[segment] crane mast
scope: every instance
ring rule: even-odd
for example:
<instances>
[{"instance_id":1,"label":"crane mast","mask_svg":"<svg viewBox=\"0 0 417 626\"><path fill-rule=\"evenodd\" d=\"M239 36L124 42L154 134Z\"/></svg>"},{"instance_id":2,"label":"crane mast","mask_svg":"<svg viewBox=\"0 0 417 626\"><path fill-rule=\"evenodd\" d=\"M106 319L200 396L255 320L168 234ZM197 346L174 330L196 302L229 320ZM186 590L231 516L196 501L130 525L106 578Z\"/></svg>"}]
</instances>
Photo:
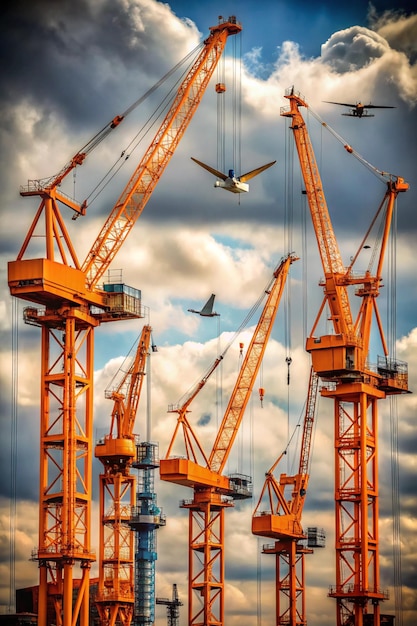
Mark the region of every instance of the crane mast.
<instances>
[{"instance_id":1,"label":"crane mast","mask_svg":"<svg viewBox=\"0 0 417 626\"><path fill-rule=\"evenodd\" d=\"M115 389L106 390L106 397L113 400L113 407L110 431L95 447L95 455L103 464L103 471L100 475L99 507L100 513L99 557L99 581L96 602L101 626L112 626L119 622L129 626L132 620L134 604L134 535L129 526L131 511L135 503L135 478L130 471L136 456L135 439L133 430L145 374L152 330L149 325L145 325L140 336L133 361L123 376Z\"/></svg>"},{"instance_id":2,"label":"crane mast","mask_svg":"<svg viewBox=\"0 0 417 626\"><path fill-rule=\"evenodd\" d=\"M16 260L8 263L8 282L11 295L32 303L24 311L24 322L41 328L39 545L31 557L39 564L38 625L46 626L48 594L54 605L56 626L72 626L79 620L80 626L87 626L89 619L89 572L95 555L91 548L91 515L94 337L94 329L102 323L143 317L140 291L121 283L98 284L141 213L195 112L225 46L227 37L242 31L234 16L211 28L197 61L185 77L174 101L150 147L116 204L84 262L80 263L61 214L60 205L67 207L77 216L85 214L85 204L79 205L58 189L63 179L77 166L82 164L94 140L82 150L55 176L43 181L30 181L27 187L21 189L21 195L27 197L40 196L40 204ZM41 233L46 248L34 258L29 258L29 249ZM81 579L78 587L74 584L73 575L76 564L80 567ZM122 119L116 117L108 128L116 126Z\"/></svg>"},{"instance_id":3,"label":"crane mast","mask_svg":"<svg viewBox=\"0 0 417 626\"><path fill-rule=\"evenodd\" d=\"M220 626L224 624L224 602L225 570L224 547L225 526L224 513L226 508L233 506L232 499L243 499L251 496L251 478L238 474L227 477L222 474L240 425L253 388L273 325L284 288L290 265L297 258L289 254L276 269L267 292L268 296L242 365L210 455L204 457L207 461L205 466L199 465L195 459L170 457L161 460L160 475L163 480L190 487L194 490L193 499L182 502L182 507L189 510L189 541L188 606L190 626ZM195 601L195 595L199 600L198 605ZM193 438L198 441L194 433ZM198 448L203 449L199 443Z\"/></svg>"},{"instance_id":4,"label":"crane mast","mask_svg":"<svg viewBox=\"0 0 417 626\"><path fill-rule=\"evenodd\" d=\"M324 300L305 347L311 355L313 368L324 382L320 395L334 400L335 517L336 584L332 586L329 596L336 599L337 626L364 626L366 614L373 613L373 626L380 626L381 620L380 604L388 595L381 587L379 564L378 505L378 402L390 395L408 392L408 375L407 364L389 357L376 300L381 286L383 261L387 246L394 206L397 195L409 188L401 177L390 177L385 195L378 212L385 216L376 272L367 271L361 275L352 273L352 264L346 270L342 264L324 195L322 184L305 122L299 108L308 106L300 94L291 89L285 95L291 106L281 108L281 115L289 117L298 154L309 206L325 277L323 282ZM376 319L384 354L373 367L368 360L372 318ZM335 334L316 336L317 324L326 304L329 308ZM356 286L355 295L362 299L355 322L353 322L347 286ZM345 146L348 152L353 152L349 146Z\"/></svg>"},{"instance_id":5,"label":"crane mast","mask_svg":"<svg viewBox=\"0 0 417 626\"><path fill-rule=\"evenodd\" d=\"M275 539L275 543L263 545L263 553L276 555L276 626L303 626L307 624L305 594L305 570L304 555L313 552L302 543L307 537L301 525L301 518L308 486L310 457L312 434L315 417L319 382L317 374L311 368L303 426L303 431L298 470L297 474L292 476L282 473L278 482L274 475L274 471L286 452L281 455L266 474L265 482L252 518L252 534ZM316 542L314 547L322 547Z\"/></svg>"}]
</instances>

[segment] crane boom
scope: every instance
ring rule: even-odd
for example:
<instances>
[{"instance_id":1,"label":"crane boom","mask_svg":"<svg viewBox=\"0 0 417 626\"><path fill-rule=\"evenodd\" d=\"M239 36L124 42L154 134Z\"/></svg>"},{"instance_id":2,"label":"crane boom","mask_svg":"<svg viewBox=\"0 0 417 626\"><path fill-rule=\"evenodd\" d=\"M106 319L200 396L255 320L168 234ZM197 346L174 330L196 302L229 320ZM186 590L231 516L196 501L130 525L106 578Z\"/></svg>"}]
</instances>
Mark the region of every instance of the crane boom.
<instances>
[{"instance_id":1,"label":"crane boom","mask_svg":"<svg viewBox=\"0 0 417 626\"><path fill-rule=\"evenodd\" d=\"M240 32L241 27L233 16L210 29L211 33L204 43L203 49L182 83L175 99L149 147L111 212L90 251L83 265L83 270L87 277L87 284L91 288L96 285L105 272L143 210L195 112L222 53L228 36Z\"/></svg>"},{"instance_id":2,"label":"crane boom","mask_svg":"<svg viewBox=\"0 0 417 626\"><path fill-rule=\"evenodd\" d=\"M314 422L318 392L319 378L311 367L309 386L308 389L308 394L304 419L303 435L302 439L298 474L303 475L309 473L309 468L311 448L312 433Z\"/></svg>"},{"instance_id":3,"label":"crane boom","mask_svg":"<svg viewBox=\"0 0 417 626\"><path fill-rule=\"evenodd\" d=\"M348 337L352 341L355 335L349 301L344 281L346 272L334 233L319 171L305 122L299 110L299 106L308 107L307 103L292 89L290 93L284 96L290 100L290 110L282 109L281 115L291 117L293 134L300 162L303 179L309 203L310 211L326 282L327 299L336 333L340 333Z\"/></svg>"},{"instance_id":4,"label":"crane boom","mask_svg":"<svg viewBox=\"0 0 417 626\"><path fill-rule=\"evenodd\" d=\"M221 424L209 458L209 466L212 471L221 474L227 461L231 449L235 439L256 379L273 325L285 285L290 265L296 258L289 254L274 271L274 280L260 318L248 348Z\"/></svg>"},{"instance_id":5,"label":"crane boom","mask_svg":"<svg viewBox=\"0 0 417 626\"><path fill-rule=\"evenodd\" d=\"M134 425L144 377L149 348L152 329L149 325L144 325L131 365L123 375L115 390L106 390L106 397L114 400L114 406L112 414L112 423L110 433L112 437L114 424L117 426L117 438L132 438Z\"/></svg>"}]
</instances>

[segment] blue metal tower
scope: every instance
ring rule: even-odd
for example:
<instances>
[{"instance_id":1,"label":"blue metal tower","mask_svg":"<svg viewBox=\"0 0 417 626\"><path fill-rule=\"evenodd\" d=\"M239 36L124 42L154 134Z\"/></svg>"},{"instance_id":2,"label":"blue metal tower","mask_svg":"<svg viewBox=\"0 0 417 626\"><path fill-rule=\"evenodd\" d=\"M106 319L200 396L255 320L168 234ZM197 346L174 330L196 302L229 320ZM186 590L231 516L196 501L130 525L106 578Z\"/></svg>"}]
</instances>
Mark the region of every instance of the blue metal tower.
<instances>
[{"instance_id":1,"label":"blue metal tower","mask_svg":"<svg viewBox=\"0 0 417 626\"><path fill-rule=\"evenodd\" d=\"M133 622L134 626L153 626L155 618L155 562L157 558L156 543L156 530L167 523L161 509L157 505L157 500L154 488L154 470L159 467L159 448L157 443L141 442L136 444L136 460L132 466L138 470L138 477L136 499L136 504L133 508L129 525L135 532L135 602Z\"/></svg>"}]
</instances>

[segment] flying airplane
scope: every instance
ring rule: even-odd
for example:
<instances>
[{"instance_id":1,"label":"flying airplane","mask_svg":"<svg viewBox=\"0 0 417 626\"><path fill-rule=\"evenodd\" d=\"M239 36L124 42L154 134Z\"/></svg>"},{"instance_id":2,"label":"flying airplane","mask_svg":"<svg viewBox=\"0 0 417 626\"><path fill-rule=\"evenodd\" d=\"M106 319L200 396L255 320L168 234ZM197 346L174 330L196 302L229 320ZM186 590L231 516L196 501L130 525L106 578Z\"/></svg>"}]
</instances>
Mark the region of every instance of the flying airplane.
<instances>
[{"instance_id":1,"label":"flying airplane","mask_svg":"<svg viewBox=\"0 0 417 626\"><path fill-rule=\"evenodd\" d=\"M246 181L254 177L271 166L276 163L276 160L240 176L235 176L234 170L230 169L227 175L196 159L191 157L192 160L221 180L216 180L214 187L218 187L223 188L233 193L243 193L249 191L249 186Z\"/></svg>"},{"instance_id":2,"label":"flying airplane","mask_svg":"<svg viewBox=\"0 0 417 626\"><path fill-rule=\"evenodd\" d=\"M221 315L213 311L214 300L215 298L215 294L212 294L208 300L204 305L200 311L192 309L188 309L189 312L195 313L201 315L199 316L207 317L212 317Z\"/></svg>"},{"instance_id":3,"label":"flying airplane","mask_svg":"<svg viewBox=\"0 0 417 626\"><path fill-rule=\"evenodd\" d=\"M355 104L335 102L329 101L324 101L324 102L343 106L351 108L349 113L342 113L342 115L347 116L362 118L363 117L374 117L374 115L367 112L367 109L377 109L397 108L392 106L374 105L370 104L364 105L360 102Z\"/></svg>"}]
</instances>

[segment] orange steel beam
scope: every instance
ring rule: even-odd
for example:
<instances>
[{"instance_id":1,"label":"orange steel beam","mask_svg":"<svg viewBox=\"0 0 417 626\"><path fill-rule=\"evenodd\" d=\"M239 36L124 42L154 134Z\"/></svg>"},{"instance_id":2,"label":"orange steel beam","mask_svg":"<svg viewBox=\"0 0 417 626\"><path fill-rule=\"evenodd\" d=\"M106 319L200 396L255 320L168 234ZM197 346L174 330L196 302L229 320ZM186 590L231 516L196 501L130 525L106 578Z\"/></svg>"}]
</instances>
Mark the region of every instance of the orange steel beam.
<instances>
[{"instance_id":1,"label":"orange steel beam","mask_svg":"<svg viewBox=\"0 0 417 626\"><path fill-rule=\"evenodd\" d=\"M113 626L118 623L128 626L132 622L134 607L134 535L128 524L135 501L135 477L129 474L124 476L121 472L114 472L100 474L100 524L99 547L99 582L96 603L101 624L108 626Z\"/></svg>"},{"instance_id":2,"label":"orange steel beam","mask_svg":"<svg viewBox=\"0 0 417 626\"><path fill-rule=\"evenodd\" d=\"M198 495L198 499L194 498L192 502L184 501L182 508L189 508L189 587L188 602L189 626L211 626L224 623L224 584L225 576L224 535L225 523L224 514L225 508L233 506L231 502L223 501L220 496L211 490L202 490ZM193 601L196 595L201 599L196 609Z\"/></svg>"},{"instance_id":3,"label":"orange steel beam","mask_svg":"<svg viewBox=\"0 0 417 626\"><path fill-rule=\"evenodd\" d=\"M354 385L341 385L337 392L323 390L323 396L334 398L335 444L335 510L337 567L336 572L336 583L331 589L329 595L337 600L337 626L343 626L353 618L355 625L362 626L369 602L373 605L374 624L380 624L380 602L388 597L386 591L381 589L379 568L378 503L378 430L378 400L385 398L385 393L362 383Z\"/></svg>"},{"instance_id":4,"label":"orange steel beam","mask_svg":"<svg viewBox=\"0 0 417 626\"><path fill-rule=\"evenodd\" d=\"M305 578L305 562L304 555L314 552L291 539L289 540L277 541L273 544L264 544L262 552L265 554L275 554L276 596L276 601L275 622L276 626L307 626L306 614L305 591L306 587Z\"/></svg>"},{"instance_id":5,"label":"orange steel beam","mask_svg":"<svg viewBox=\"0 0 417 626\"><path fill-rule=\"evenodd\" d=\"M47 584L49 576L52 572L55 580L54 592L55 618L57 626L72 624L78 619L81 626L87 626L89 622L89 576L90 566L95 557L90 548L90 510L91 506L92 438L93 333L91 328L77 329L75 319L69 312L66 318L50 319L42 325L41 416L39 545L34 557L39 562L40 582L38 624L46 626L47 596ZM77 592L73 583L73 567L79 563L81 570L81 583ZM60 331L48 325L56 325L59 320ZM73 610L73 596L77 599Z\"/></svg>"}]
</instances>

